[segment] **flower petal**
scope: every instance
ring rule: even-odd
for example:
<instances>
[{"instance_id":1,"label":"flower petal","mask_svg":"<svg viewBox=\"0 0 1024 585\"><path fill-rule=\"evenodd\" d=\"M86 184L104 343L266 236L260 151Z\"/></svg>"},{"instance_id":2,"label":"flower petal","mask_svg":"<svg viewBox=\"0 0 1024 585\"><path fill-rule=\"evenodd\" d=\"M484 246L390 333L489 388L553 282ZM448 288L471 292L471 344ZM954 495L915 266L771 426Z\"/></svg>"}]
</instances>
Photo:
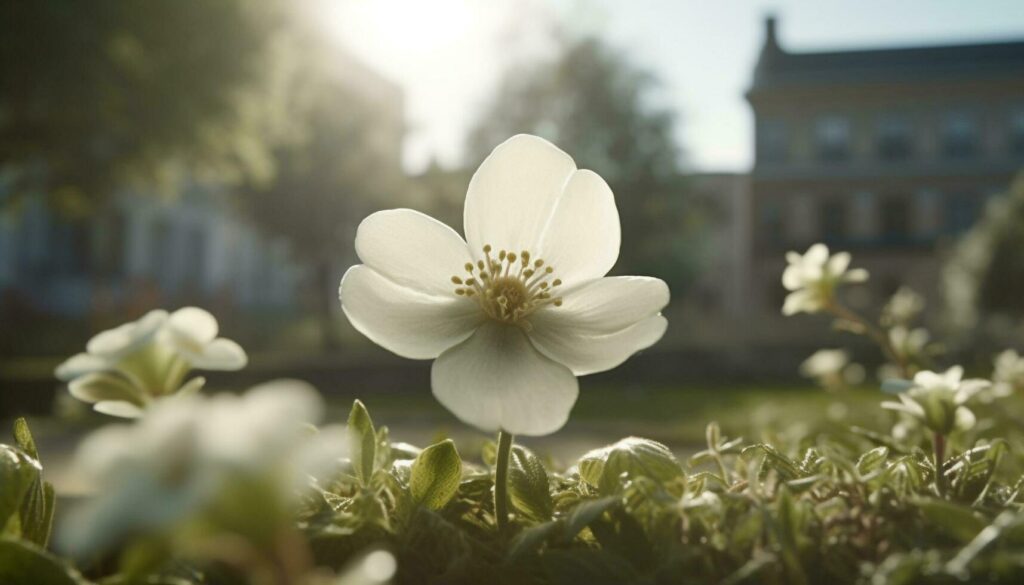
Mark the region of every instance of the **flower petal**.
<instances>
[{"instance_id":1,"label":"flower petal","mask_svg":"<svg viewBox=\"0 0 1024 585\"><path fill-rule=\"evenodd\" d=\"M139 404L139 392L126 380L120 376L107 373L92 373L77 378L69 382L68 387L69 393L77 399L89 403L96 403L104 401L125 401Z\"/></svg>"},{"instance_id":2,"label":"flower petal","mask_svg":"<svg viewBox=\"0 0 1024 585\"><path fill-rule=\"evenodd\" d=\"M816 299L814 293L805 289L799 289L788 294L784 302L782 313L787 316L793 315L802 312L806 312L810 313L816 311L820 308L820 304Z\"/></svg>"},{"instance_id":3,"label":"flower petal","mask_svg":"<svg viewBox=\"0 0 1024 585\"><path fill-rule=\"evenodd\" d=\"M348 270L341 281L339 293L343 310L354 327L377 344L403 357L414 359L428 359L436 357L444 351L468 338L483 318L483 313L473 301L452 295L445 297L434 296L398 285L365 265L356 265Z\"/></svg>"},{"instance_id":4,"label":"flower petal","mask_svg":"<svg viewBox=\"0 0 1024 585\"><path fill-rule=\"evenodd\" d=\"M782 284L787 290L794 291L804 286L805 282L803 278L803 266L799 264L792 264L785 268L782 275Z\"/></svg>"},{"instance_id":5,"label":"flower petal","mask_svg":"<svg viewBox=\"0 0 1024 585\"><path fill-rule=\"evenodd\" d=\"M524 249L535 251L557 201L576 167L571 157L546 140L531 135L516 135L498 146L483 162L472 178L468 188L464 212L464 231L472 254L479 255L483 246L490 243L496 250L505 249L517 252Z\"/></svg>"},{"instance_id":6,"label":"flower petal","mask_svg":"<svg viewBox=\"0 0 1024 585\"><path fill-rule=\"evenodd\" d=\"M570 328L587 335L604 335L617 332L657 313L668 304L670 296L667 284L658 278L631 276L623 276L595 279L570 288L561 294L562 306L542 308L529 318L533 327L540 329Z\"/></svg>"},{"instance_id":7,"label":"flower petal","mask_svg":"<svg viewBox=\"0 0 1024 585\"><path fill-rule=\"evenodd\" d=\"M357 231L355 242L356 253L366 265L400 285L412 289L439 295L452 295L455 287L450 279L454 275L465 276L465 264L472 260L465 242L452 228L424 214L408 209L396 209L374 213L361 222Z\"/></svg>"},{"instance_id":8,"label":"flower petal","mask_svg":"<svg viewBox=\"0 0 1024 585\"><path fill-rule=\"evenodd\" d=\"M558 199L552 215L543 235L537 252L549 265L554 267L556 276L567 283L572 283L602 277L610 271L618 257L621 237L619 217L612 191L605 181L597 174L588 170L580 170L572 174L562 194Z\"/></svg>"},{"instance_id":9,"label":"flower petal","mask_svg":"<svg viewBox=\"0 0 1024 585\"><path fill-rule=\"evenodd\" d=\"M194 344L205 344L216 338L218 331L218 325L216 320L209 312L197 307L184 307L171 314L167 321L168 328L174 335Z\"/></svg>"},{"instance_id":10,"label":"flower petal","mask_svg":"<svg viewBox=\"0 0 1024 585\"><path fill-rule=\"evenodd\" d=\"M568 367L577 376L609 370L621 364L638 351L648 348L661 339L667 327L667 321L662 315L654 315L614 333L599 335L593 335L572 327L534 327L527 335L536 348L551 359Z\"/></svg>"},{"instance_id":11,"label":"flower petal","mask_svg":"<svg viewBox=\"0 0 1024 585\"><path fill-rule=\"evenodd\" d=\"M141 418L144 412L140 407L130 402L124 401L103 401L95 404L93 408L96 412L122 418Z\"/></svg>"},{"instance_id":12,"label":"flower petal","mask_svg":"<svg viewBox=\"0 0 1024 585\"><path fill-rule=\"evenodd\" d=\"M150 339L166 322L168 315L165 310L152 310L137 321L125 324L115 328L101 332L89 340L86 348L88 353L108 358L121 357Z\"/></svg>"},{"instance_id":13,"label":"flower petal","mask_svg":"<svg viewBox=\"0 0 1024 585\"><path fill-rule=\"evenodd\" d=\"M218 338L202 347L201 351L197 353L182 352L184 356L193 368L207 370L232 371L244 368L247 364L247 354L236 342L223 338Z\"/></svg>"},{"instance_id":14,"label":"flower petal","mask_svg":"<svg viewBox=\"0 0 1024 585\"><path fill-rule=\"evenodd\" d=\"M827 264L828 273L832 275L840 275L844 273L849 266L852 258L849 252L839 252L830 257Z\"/></svg>"},{"instance_id":15,"label":"flower petal","mask_svg":"<svg viewBox=\"0 0 1024 585\"><path fill-rule=\"evenodd\" d=\"M829 255L828 247L822 243L816 243L809 248L803 257L805 263L811 265L822 267L828 261Z\"/></svg>"},{"instance_id":16,"label":"flower petal","mask_svg":"<svg viewBox=\"0 0 1024 585\"><path fill-rule=\"evenodd\" d=\"M843 275L843 279L845 282L858 283L867 281L869 277L869 272L863 268L857 268L848 271Z\"/></svg>"},{"instance_id":17,"label":"flower petal","mask_svg":"<svg viewBox=\"0 0 1024 585\"><path fill-rule=\"evenodd\" d=\"M63 381L69 381L75 378L86 374L104 371L113 368L113 365L106 359L86 353L79 353L69 358L56 367L54 374L57 378Z\"/></svg>"},{"instance_id":18,"label":"flower petal","mask_svg":"<svg viewBox=\"0 0 1024 585\"><path fill-rule=\"evenodd\" d=\"M516 434L536 436L550 434L564 425L578 396L578 382L569 369L540 354L530 343L521 328L489 322L480 327L469 339L443 353L433 365L431 376L433 395L461 421L488 432L503 430Z\"/></svg>"}]
</instances>

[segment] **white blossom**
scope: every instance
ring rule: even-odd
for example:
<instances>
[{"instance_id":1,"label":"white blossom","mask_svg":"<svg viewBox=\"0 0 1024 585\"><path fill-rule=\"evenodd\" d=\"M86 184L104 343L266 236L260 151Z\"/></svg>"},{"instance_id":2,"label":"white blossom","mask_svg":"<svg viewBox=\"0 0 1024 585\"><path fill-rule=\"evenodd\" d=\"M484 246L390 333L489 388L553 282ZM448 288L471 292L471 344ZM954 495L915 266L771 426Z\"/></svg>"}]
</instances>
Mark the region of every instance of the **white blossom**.
<instances>
[{"instance_id":1,"label":"white blossom","mask_svg":"<svg viewBox=\"0 0 1024 585\"><path fill-rule=\"evenodd\" d=\"M1006 350L998 355L994 360L993 391L996 397L1005 397L1017 392L1024 391L1024 359L1014 350Z\"/></svg>"},{"instance_id":2,"label":"white blossom","mask_svg":"<svg viewBox=\"0 0 1024 585\"><path fill-rule=\"evenodd\" d=\"M791 291L786 297L782 311L786 316L802 312L815 313L824 310L834 298L836 288L842 283L865 282L869 273L863 269L848 269L851 259L850 253L844 252L837 253L831 256L826 245L818 243L813 245L802 255L793 251L787 253L786 257L788 264L782 275L782 283L787 290Z\"/></svg>"},{"instance_id":3,"label":"white blossom","mask_svg":"<svg viewBox=\"0 0 1024 585\"><path fill-rule=\"evenodd\" d=\"M974 426L975 418L973 414L965 405L973 397L990 386L988 380L974 379L963 380L963 367L953 366L945 372L920 371L914 377L913 382L907 391L898 395L900 402L882 402L883 408L904 413L918 419L936 433L947 434L954 429L966 429Z\"/></svg>"},{"instance_id":4,"label":"white blossom","mask_svg":"<svg viewBox=\"0 0 1024 585\"><path fill-rule=\"evenodd\" d=\"M178 392L191 393L201 388L205 380L199 376L185 383L184 378L191 369L216 370L238 370L247 364L245 351L233 341L217 337L218 327L215 318L203 309L186 307L169 314L163 310L153 310L137 320L97 334L87 343L86 352L73 356L58 366L55 373L58 378L68 382L69 391L75 398L94 405L94 410L115 416L131 418L139 416L155 399Z\"/></svg>"},{"instance_id":5,"label":"white blossom","mask_svg":"<svg viewBox=\"0 0 1024 585\"><path fill-rule=\"evenodd\" d=\"M282 483L284 491L293 489L303 477L323 471L345 454L346 435L342 427L330 427L311 437L309 427L319 419L322 407L318 393L303 382L282 380L255 387L242 396L224 394L211 397L190 395L159 401L134 423L109 425L88 436L79 447L73 466L76 473L97 492L85 503L72 511L59 534L59 547L78 557L103 549L131 533L165 531L201 512L234 476L255 477L262 481Z\"/></svg>"},{"instance_id":6,"label":"white blossom","mask_svg":"<svg viewBox=\"0 0 1024 585\"><path fill-rule=\"evenodd\" d=\"M826 389L839 389L845 386L861 384L865 376L864 368L860 364L852 363L848 352L840 349L823 349L814 353L801 363L799 370L803 376L814 380Z\"/></svg>"},{"instance_id":7,"label":"white blossom","mask_svg":"<svg viewBox=\"0 0 1024 585\"><path fill-rule=\"evenodd\" d=\"M890 344L897 355L910 360L918 359L925 356L928 344L930 340L930 333L924 328L920 328L909 329L902 325L897 325L888 330L889 340Z\"/></svg>"},{"instance_id":8,"label":"white blossom","mask_svg":"<svg viewBox=\"0 0 1024 585\"><path fill-rule=\"evenodd\" d=\"M350 268L340 284L342 309L354 327L376 343L403 357L435 360L430 380L435 397L461 420L486 431L502 430L525 435L547 435L563 426L578 395L577 376L611 369L660 339L668 324L659 312L669 301L669 291L663 280L641 277L604 277L618 259L621 229L613 195L605 181L589 170L578 170L572 158L547 141L521 134L496 147L470 180L464 211L465 240L451 228L421 213L405 209L378 212L366 218L358 228L355 245L362 264Z\"/></svg>"},{"instance_id":9,"label":"white blossom","mask_svg":"<svg viewBox=\"0 0 1024 585\"><path fill-rule=\"evenodd\" d=\"M901 286L885 305L882 318L883 323L890 325L907 325L911 322L924 310L925 304L924 298L912 289L906 286Z\"/></svg>"}]
</instances>

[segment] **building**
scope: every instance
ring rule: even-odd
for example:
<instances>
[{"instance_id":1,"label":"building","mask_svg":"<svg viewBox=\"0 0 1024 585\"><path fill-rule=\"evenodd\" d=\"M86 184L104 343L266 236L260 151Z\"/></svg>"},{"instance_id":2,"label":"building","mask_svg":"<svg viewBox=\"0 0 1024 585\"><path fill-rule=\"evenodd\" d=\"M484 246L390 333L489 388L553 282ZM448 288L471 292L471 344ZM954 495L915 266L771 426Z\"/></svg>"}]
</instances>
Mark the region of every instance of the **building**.
<instances>
[{"instance_id":1,"label":"building","mask_svg":"<svg viewBox=\"0 0 1024 585\"><path fill-rule=\"evenodd\" d=\"M240 210L243 206L231 186L185 179L173 186L175 193L120 192L87 213L64 213L53 208L43 194L21 196L15 204L3 198L3 177L0 173L0 316L28 312L71 318L120 312L133 317L151 308L199 304L216 311L288 310L297 307L307 266L290 252L286 239L262 233ZM382 162L383 173L402 177L402 144L405 132L404 97L399 87L339 48L333 48L323 80L347 99L360 99L374 104L380 113L364 147ZM354 258L339 256L336 280L322 294L336 299L338 279Z\"/></svg>"},{"instance_id":2,"label":"building","mask_svg":"<svg viewBox=\"0 0 1024 585\"><path fill-rule=\"evenodd\" d=\"M188 184L172 199L158 196L122 193L85 217L59 213L46 204L44 196L28 196L0 216L0 295L7 310L27 309L58 316L75 317L97 312L140 312L153 306L174 306L190 303L245 309L287 308L292 303L300 272L290 260L285 241L262 237L254 227L234 214L228 190L211 184Z\"/></svg>"},{"instance_id":3,"label":"building","mask_svg":"<svg viewBox=\"0 0 1024 585\"><path fill-rule=\"evenodd\" d=\"M973 225L988 197L1004 190L1024 161L1024 42L897 48L827 52L789 52L778 43L775 18L766 19L765 39L747 97L755 115L756 157L751 179L752 220L750 302L759 314L777 316L785 293L780 283L785 250L803 250L817 240L854 253L856 263L872 271L872 282L860 302L878 304L903 281L934 298L937 289L941 251L955 236Z\"/></svg>"}]
</instances>

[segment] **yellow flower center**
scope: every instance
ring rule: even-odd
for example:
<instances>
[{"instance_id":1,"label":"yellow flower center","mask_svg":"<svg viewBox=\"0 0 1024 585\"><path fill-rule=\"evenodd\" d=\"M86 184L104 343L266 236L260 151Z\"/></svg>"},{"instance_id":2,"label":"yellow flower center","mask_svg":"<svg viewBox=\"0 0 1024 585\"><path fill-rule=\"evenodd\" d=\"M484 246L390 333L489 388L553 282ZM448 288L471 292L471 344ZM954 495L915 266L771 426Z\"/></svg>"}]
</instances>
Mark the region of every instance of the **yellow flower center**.
<instances>
[{"instance_id":1,"label":"yellow flower center","mask_svg":"<svg viewBox=\"0 0 1024 585\"><path fill-rule=\"evenodd\" d=\"M551 305L555 307L561 306L563 300L554 294L556 288L562 284L560 279L549 280L555 271L540 258L532 259L529 251L524 250L518 254L501 249L495 258L491 256L492 247L486 244L483 248L484 260L479 260L476 264L468 263L464 266L469 277L451 276L451 282L456 285L455 294L473 299L487 315L496 320L507 323L516 323L544 306Z\"/></svg>"}]
</instances>

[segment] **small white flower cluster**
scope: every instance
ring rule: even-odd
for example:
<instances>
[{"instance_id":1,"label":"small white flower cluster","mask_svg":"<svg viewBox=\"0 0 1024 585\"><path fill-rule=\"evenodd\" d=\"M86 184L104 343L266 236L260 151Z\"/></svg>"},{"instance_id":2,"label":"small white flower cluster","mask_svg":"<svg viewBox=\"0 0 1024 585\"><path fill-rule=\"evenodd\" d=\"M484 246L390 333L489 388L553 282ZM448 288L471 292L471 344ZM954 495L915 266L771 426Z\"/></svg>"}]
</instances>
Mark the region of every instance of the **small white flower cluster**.
<instances>
[{"instance_id":1,"label":"small white flower cluster","mask_svg":"<svg viewBox=\"0 0 1024 585\"><path fill-rule=\"evenodd\" d=\"M993 375L993 394L997 397L1004 397L1017 393L1024 392L1024 358L1014 350L1006 350L997 356L994 361L995 368Z\"/></svg>"},{"instance_id":2,"label":"small white flower cluster","mask_svg":"<svg viewBox=\"0 0 1024 585\"><path fill-rule=\"evenodd\" d=\"M75 457L74 470L96 490L96 495L68 515L59 534L58 547L79 558L105 550L127 536L142 533L166 533L202 514L230 484L239 477L271 488L267 491L287 498L311 476L337 469L338 460L346 454L347 434L342 426L326 427L317 433L311 426L321 418L322 402L316 391L304 382L282 380L255 387L242 396L224 394L211 397L193 395L158 402L133 424L108 425L84 439Z\"/></svg>"},{"instance_id":3,"label":"small white flower cluster","mask_svg":"<svg viewBox=\"0 0 1024 585\"><path fill-rule=\"evenodd\" d=\"M822 349L809 356L800 366L799 371L803 376L814 380L824 388L828 390L839 390L848 386L855 386L863 382L866 375L863 366L850 360L850 356L847 351L840 349Z\"/></svg>"},{"instance_id":4,"label":"small white flower cluster","mask_svg":"<svg viewBox=\"0 0 1024 585\"><path fill-rule=\"evenodd\" d=\"M825 244L818 243L813 245L802 255L793 251L787 253L786 257L788 264L782 276L782 282L785 288L790 291L785 300L782 312L786 315L793 315L801 312L816 313L826 309L833 300L837 287L842 284L863 282L868 279L868 272L864 269L848 269L851 259L850 253L840 252L830 256L829 250Z\"/></svg>"},{"instance_id":5,"label":"small white flower cluster","mask_svg":"<svg viewBox=\"0 0 1024 585\"><path fill-rule=\"evenodd\" d=\"M973 397L990 386L988 380L978 379L963 380L963 367L954 366L942 373L927 371L919 371L906 391L898 394L899 402L883 402L882 407L909 415L923 424L936 434L947 435L954 430L967 430L975 425L975 415L966 405Z\"/></svg>"},{"instance_id":6,"label":"small white flower cluster","mask_svg":"<svg viewBox=\"0 0 1024 585\"><path fill-rule=\"evenodd\" d=\"M97 334L87 344L86 351L71 357L57 367L55 373L58 378L68 383L70 393L77 399L93 404L96 411L115 416L129 418L137 417L158 398L174 394L187 394L199 390L206 381L200 376L184 383L185 378L191 369L216 370L239 370L247 364L247 356L243 349L233 341L219 337L217 320L207 311L194 307L186 307L169 314L163 310L153 310L138 320Z\"/></svg>"}]
</instances>

